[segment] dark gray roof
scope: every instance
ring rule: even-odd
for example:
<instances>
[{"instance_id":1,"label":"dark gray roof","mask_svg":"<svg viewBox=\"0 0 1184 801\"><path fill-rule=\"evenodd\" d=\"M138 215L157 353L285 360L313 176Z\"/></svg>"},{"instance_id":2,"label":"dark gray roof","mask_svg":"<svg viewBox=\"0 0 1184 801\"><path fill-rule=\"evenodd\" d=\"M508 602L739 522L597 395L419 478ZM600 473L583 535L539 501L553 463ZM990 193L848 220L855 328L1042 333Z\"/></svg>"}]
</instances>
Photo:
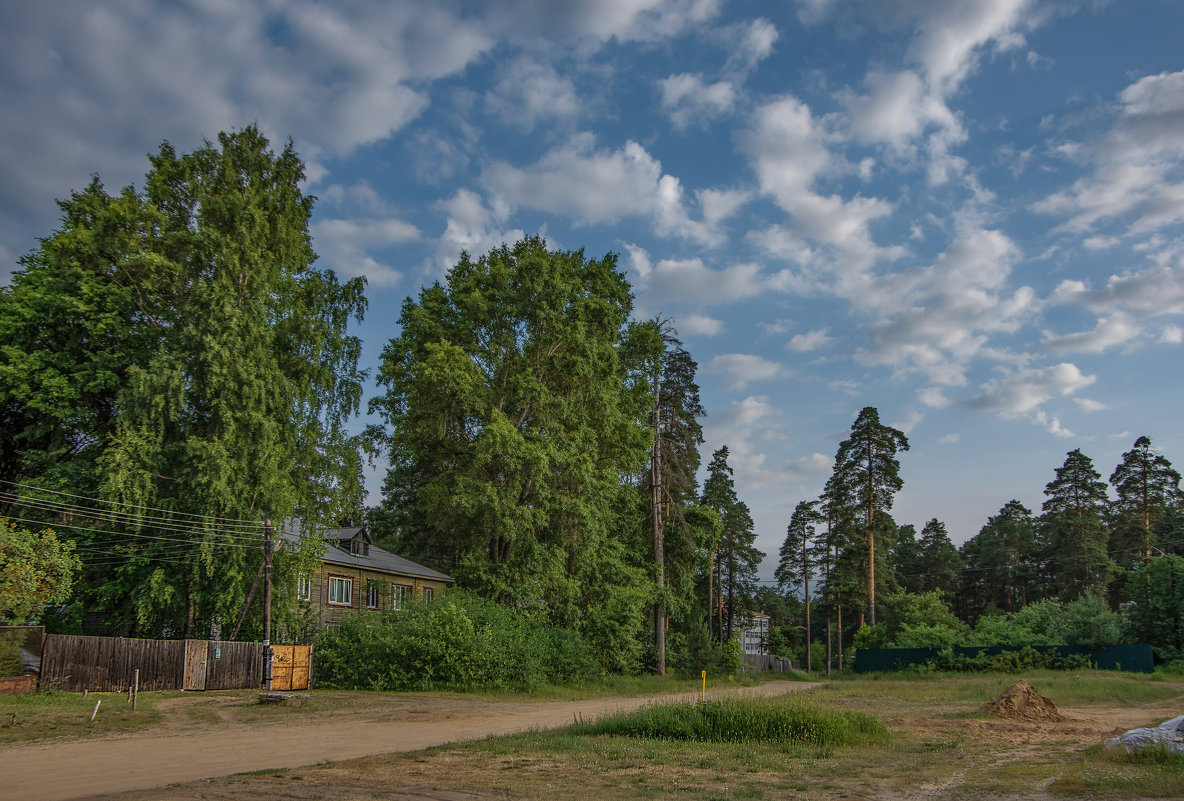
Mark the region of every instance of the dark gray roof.
<instances>
[{"instance_id":1,"label":"dark gray roof","mask_svg":"<svg viewBox=\"0 0 1184 801\"><path fill-rule=\"evenodd\" d=\"M408 576L444 581L454 581L451 577L372 545L368 547L369 552L367 556L354 555L338 546L338 541L352 539L363 527L358 526L336 529L317 529L311 533L324 541L325 551L321 557L324 562ZM282 540L296 544L301 540L301 524L297 521L288 521L281 527L280 534Z\"/></svg>"}]
</instances>

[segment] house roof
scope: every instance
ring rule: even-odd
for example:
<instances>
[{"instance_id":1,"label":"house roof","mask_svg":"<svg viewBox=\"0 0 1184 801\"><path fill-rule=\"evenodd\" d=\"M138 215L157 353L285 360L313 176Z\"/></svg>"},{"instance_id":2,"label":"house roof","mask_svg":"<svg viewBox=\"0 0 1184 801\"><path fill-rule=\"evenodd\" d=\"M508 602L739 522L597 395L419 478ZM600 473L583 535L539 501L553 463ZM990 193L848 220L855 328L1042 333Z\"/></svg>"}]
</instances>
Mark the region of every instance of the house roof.
<instances>
[{"instance_id":1,"label":"house roof","mask_svg":"<svg viewBox=\"0 0 1184 801\"><path fill-rule=\"evenodd\" d=\"M338 546L339 541L352 539L365 528L363 526L315 530L313 534L325 542L325 552L321 557L323 562L388 573L450 582L454 580L450 576L426 567L386 550L369 544L367 556L354 555ZM301 540L301 525L297 520L284 523L279 534L284 541L296 544Z\"/></svg>"}]
</instances>

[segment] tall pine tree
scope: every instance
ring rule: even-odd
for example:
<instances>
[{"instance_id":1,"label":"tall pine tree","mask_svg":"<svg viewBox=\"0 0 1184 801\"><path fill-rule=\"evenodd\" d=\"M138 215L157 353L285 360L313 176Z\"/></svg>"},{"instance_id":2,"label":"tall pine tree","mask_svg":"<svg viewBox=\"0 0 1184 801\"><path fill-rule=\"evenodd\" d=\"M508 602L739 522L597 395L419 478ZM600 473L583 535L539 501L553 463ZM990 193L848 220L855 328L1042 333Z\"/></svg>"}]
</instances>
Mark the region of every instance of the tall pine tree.
<instances>
[{"instance_id":1,"label":"tall pine tree","mask_svg":"<svg viewBox=\"0 0 1184 801\"><path fill-rule=\"evenodd\" d=\"M1114 565L1108 554L1108 531L1104 521L1108 504L1106 486L1088 458L1078 448L1067 454L1064 464L1056 470L1056 477L1045 487L1045 500L1040 525L1047 559L1052 568L1053 588L1062 597L1075 598L1092 588L1105 589L1114 575Z\"/></svg>"},{"instance_id":2,"label":"tall pine tree","mask_svg":"<svg viewBox=\"0 0 1184 801\"><path fill-rule=\"evenodd\" d=\"M1121 462L1108 479L1117 496L1110 508L1111 528L1110 551L1118 563L1127 567L1150 558L1155 540L1155 531L1168 509L1179 505L1182 499L1179 485L1181 477L1168 460L1154 450L1148 437L1140 436L1135 442L1131 450L1124 453Z\"/></svg>"}]
</instances>

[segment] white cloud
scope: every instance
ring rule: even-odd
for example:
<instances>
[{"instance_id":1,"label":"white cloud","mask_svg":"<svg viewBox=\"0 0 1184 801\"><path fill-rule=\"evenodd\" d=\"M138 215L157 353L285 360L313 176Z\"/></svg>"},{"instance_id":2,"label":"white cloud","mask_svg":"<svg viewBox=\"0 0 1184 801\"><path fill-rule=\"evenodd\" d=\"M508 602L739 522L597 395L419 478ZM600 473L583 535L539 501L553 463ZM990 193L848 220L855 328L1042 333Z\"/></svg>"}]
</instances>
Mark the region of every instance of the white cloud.
<instances>
[{"instance_id":1,"label":"white cloud","mask_svg":"<svg viewBox=\"0 0 1184 801\"><path fill-rule=\"evenodd\" d=\"M315 222L310 227L314 248L325 265L348 276L365 276L371 286L385 288L397 285L403 277L401 272L378 260L370 252L384 247L420 240L421 234L415 226L401 220L385 218L331 218Z\"/></svg>"},{"instance_id":2,"label":"white cloud","mask_svg":"<svg viewBox=\"0 0 1184 801\"><path fill-rule=\"evenodd\" d=\"M687 303L698 306L705 306L731 302L756 296L764 287L760 266L752 263L739 264L720 269L710 268L699 258L681 260L663 259L654 264L647 252L636 246L626 246L631 255L631 264L637 274L636 287L651 304Z\"/></svg>"},{"instance_id":3,"label":"white cloud","mask_svg":"<svg viewBox=\"0 0 1184 801\"><path fill-rule=\"evenodd\" d=\"M786 375L787 371L781 364L753 354L717 354L708 364L708 371L722 376L732 390L743 390L750 382L768 380Z\"/></svg>"},{"instance_id":4,"label":"white cloud","mask_svg":"<svg viewBox=\"0 0 1184 801\"><path fill-rule=\"evenodd\" d=\"M1158 340L1159 344L1179 344L1184 342L1184 328L1174 325L1169 325L1164 328Z\"/></svg>"},{"instance_id":5,"label":"white cloud","mask_svg":"<svg viewBox=\"0 0 1184 801\"><path fill-rule=\"evenodd\" d=\"M834 463L833 457L816 452L806 456L786 462L783 470L787 476L797 479L808 479L828 476L833 469Z\"/></svg>"},{"instance_id":6,"label":"white cloud","mask_svg":"<svg viewBox=\"0 0 1184 801\"><path fill-rule=\"evenodd\" d=\"M891 427L896 428L907 435L911 434L915 428L924 418L924 414L918 411L912 411L906 417L891 424Z\"/></svg>"},{"instance_id":7,"label":"white cloud","mask_svg":"<svg viewBox=\"0 0 1184 801\"><path fill-rule=\"evenodd\" d=\"M765 18L759 18L743 23L738 23L725 30L725 37L729 43L730 53L726 70L741 75L748 73L771 54L774 46L780 35L775 25Z\"/></svg>"},{"instance_id":8,"label":"white cloud","mask_svg":"<svg viewBox=\"0 0 1184 801\"><path fill-rule=\"evenodd\" d=\"M696 189L695 194L699 204L704 221L713 228L723 221L732 217L747 203L752 199L752 193L744 190L722 190L710 189Z\"/></svg>"},{"instance_id":9,"label":"white cloud","mask_svg":"<svg viewBox=\"0 0 1184 801\"><path fill-rule=\"evenodd\" d=\"M724 332L724 324L721 320L701 315L692 314L678 318L676 322L680 333L685 334L707 336L716 336Z\"/></svg>"},{"instance_id":10,"label":"white cloud","mask_svg":"<svg viewBox=\"0 0 1184 801\"><path fill-rule=\"evenodd\" d=\"M570 216L577 225L614 223L627 216L651 217L659 234L688 239L706 245L722 244L722 239L705 222L691 220L684 205L682 186L676 177L662 173L661 164L636 142L630 141L620 150L596 149L593 135L581 134L543 156L538 162L526 167L516 167L503 161L494 161L484 170L483 179L486 186L508 205Z\"/></svg>"},{"instance_id":11,"label":"white cloud","mask_svg":"<svg viewBox=\"0 0 1184 801\"><path fill-rule=\"evenodd\" d=\"M679 73L658 81L661 97L661 106L670 117L676 128L683 129L692 123L705 123L726 114L734 105L737 95L736 87L730 81L721 81L707 85L699 74Z\"/></svg>"},{"instance_id":12,"label":"white cloud","mask_svg":"<svg viewBox=\"0 0 1184 801\"><path fill-rule=\"evenodd\" d=\"M1050 367L1019 370L1000 379L985 383L980 394L967 403L970 408L983 411L994 411L1007 416L1011 416L1033 411L1042 404L1055 397L1070 394L1095 382L1096 376L1084 374L1072 363L1061 363Z\"/></svg>"},{"instance_id":13,"label":"white cloud","mask_svg":"<svg viewBox=\"0 0 1184 801\"><path fill-rule=\"evenodd\" d=\"M1062 438L1072 438L1076 436L1074 432L1064 427L1057 416L1048 416L1043 410L1037 410L1033 417L1035 422L1045 427L1048 432L1053 435Z\"/></svg>"},{"instance_id":14,"label":"white cloud","mask_svg":"<svg viewBox=\"0 0 1184 801\"><path fill-rule=\"evenodd\" d=\"M580 114L581 107L574 85L570 79L560 76L553 67L526 59L518 59L502 69L495 87L486 97L486 106L509 124L530 131L542 120L574 118Z\"/></svg>"},{"instance_id":15,"label":"white cloud","mask_svg":"<svg viewBox=\"0 0 1184 801\"><path fill-rule=\"evenodd\" d=\"M523 238L526 234L520 229L504 230L505 216L503 209L489 208L478 195L468 189L460 189L450 198L440 203L438 209L446 216L446 226L437 243L435 272L443 272L455 264L462 250L476 258L503 244L510 244Z\"/></svg>"},{"instance_id":16,"label":"white cloud","mask_svg":"<svg viewBox=\"0 0 1184 801\"><path fill-rule=\"evenodd\" d=\"M1108 410L1110 407L1104 403L1085 398L1073 398L1074 402L1083 412L1092 413Z\"/></svg>"},{"instance_id":17,"label":"white cloud","mask_svg":"<svg viewBox=\"0 0 1184 801\"><path fill-rule=\"evenodd\" d=\"M960 434L956 433L951 433L943 436L937 440L938 444L954 444L960 441Z\"/></svg>"},{"instance_id":18,"label":"white cloud","mask_svg":"<svg viewBox=\"0 0 1184 801\"><path fill-rule=\"evenodd\" d=\"M868 228L870 223L890 214L894 206L884 200L856 195L848 201L837 195L823 195L815 187L819 178L842 169L842 162L829 149L830 136L805 103L789 95L770 101L756 110L749 129L741 133L741 145L757 175L761 190L790 215L793 234L833 246L844 254L852 269L863 269L887 254L875 246Z\"/></svg>"},{"instance_id":19,"label":"white cloud","mask_svg":"<svg viewBox=\"0 0 1184 801\"><path fill-rule=\"evenodd\" d=\"M1042 340L1045 347L1055 351L1070 352L1077 351L1099 353L1111 347L1128 342L1138 336L1140 330L1126 315L1117 314L1099 319L1094 329L1090 331L1061 335L1056 335L1046 331Z\"/></svg>"},{"instance_id":20,"label":"white cloud","mask_svg":"<svg viewBox=\"0 0 1184 801\"><path fill-rule=\"evenodd\" d=\"M837 379L829 382L827 386L832 390L844 392L849 395L856 395L859 389L859 383L848 379Z\"/></svg>"},{"instance_id":21,"label":"white cloud","mask_svg":"<svg viewBox=\"0 0 1184 801\"><path fill-rule=\"evenodd\" d=\"M951 401L944 393L940 387L929 386L920 389L917 393L918 400L924 404L933 408L944 408L950 405Z\"/></svg>"},{"instance_id":22,"label":"white cloud","mask_svg":"<svg viewBox=\"0 0 1184 801\"><path fill-rule=\"evenodd\" d=\"M1039 306L1033 291L1028 286L1010 290L1006 282L1020 251L1008 237L997 231L977 230L961 234L933 264L873 278L852 280L841 288L846 299L876 317L869 330L870 343L856 352L857 359L864 364L893 366L902 371L921 371L934 384L948 386L965 384L965 369L971 360L983 353L990 334L1017 331Z\"/></svg>"},{"instance_id":23,"label":"white cloud","mask_svg":"<svg viewBox=\"0 0 1184 801\"><path fill-rule=\"evenodd\" d=\"M1073 232L1085 231L1108 219L1129 218L1131 233L1150 231L1184 221L1184 182L1181 178L1181 168L1184 164L1184 140L1178 134L1184 124L1184 71L1143 77L1120 92L1117 121L1101 142L1088 148L1095 167L1093 174L1080 178L1070 187L1035 204L1036 211L1068 218L1062 227Z\"/></svg>"},{"instance_id":24,"label":"white cloud","mask_svg":"<svg viewBox=\"0 0 1184 801\"><path fill-rule=\"evenodd\" d=\"M803 353L817 350L828 347L834 343L835 339L828 336L829 328L823 328L803 334L796 334L786 345L786 349L794 352Z\"/></svg>"},{"instance_id":25,"label":"white cloud","mask_svg":"<svg viewBox=\"0 0 1184 801\"><path fill-rule=\"evenodd\" d=\"M1104 286L1093 291L1085 281L1072 279L1063 281L1056 288L1051 298L1052 302L1064 304L1080 304L1101 313L1108 314L1124 311L1139 317L1184 313L1184 261L1173 264L1160 264L1138 271L1130 271L1110 276Z\"/></svg>"}]
</instances>

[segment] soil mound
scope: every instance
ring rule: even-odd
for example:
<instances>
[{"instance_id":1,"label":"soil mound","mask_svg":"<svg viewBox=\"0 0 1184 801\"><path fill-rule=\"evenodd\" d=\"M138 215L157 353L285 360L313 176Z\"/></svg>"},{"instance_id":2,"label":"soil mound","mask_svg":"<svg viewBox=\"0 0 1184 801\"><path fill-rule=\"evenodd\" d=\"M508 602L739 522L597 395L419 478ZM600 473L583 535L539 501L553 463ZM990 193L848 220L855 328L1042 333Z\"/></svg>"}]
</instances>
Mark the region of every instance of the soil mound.
<instances>
[{"instance_id":1,"label":"soil mound","mask_svg":"<svg viewBox=\"0 0 1184 801\"><path fill-rule=\"evenodd\" d=\"M1007 688L1002 694L983 705L978 711L988 713L996 717L1013 720L1040 721L1063 721L1064 717L1059 712L1051 700L1036 693L1030 685L1022 680Z\"/></svg>"}]
</instances>

